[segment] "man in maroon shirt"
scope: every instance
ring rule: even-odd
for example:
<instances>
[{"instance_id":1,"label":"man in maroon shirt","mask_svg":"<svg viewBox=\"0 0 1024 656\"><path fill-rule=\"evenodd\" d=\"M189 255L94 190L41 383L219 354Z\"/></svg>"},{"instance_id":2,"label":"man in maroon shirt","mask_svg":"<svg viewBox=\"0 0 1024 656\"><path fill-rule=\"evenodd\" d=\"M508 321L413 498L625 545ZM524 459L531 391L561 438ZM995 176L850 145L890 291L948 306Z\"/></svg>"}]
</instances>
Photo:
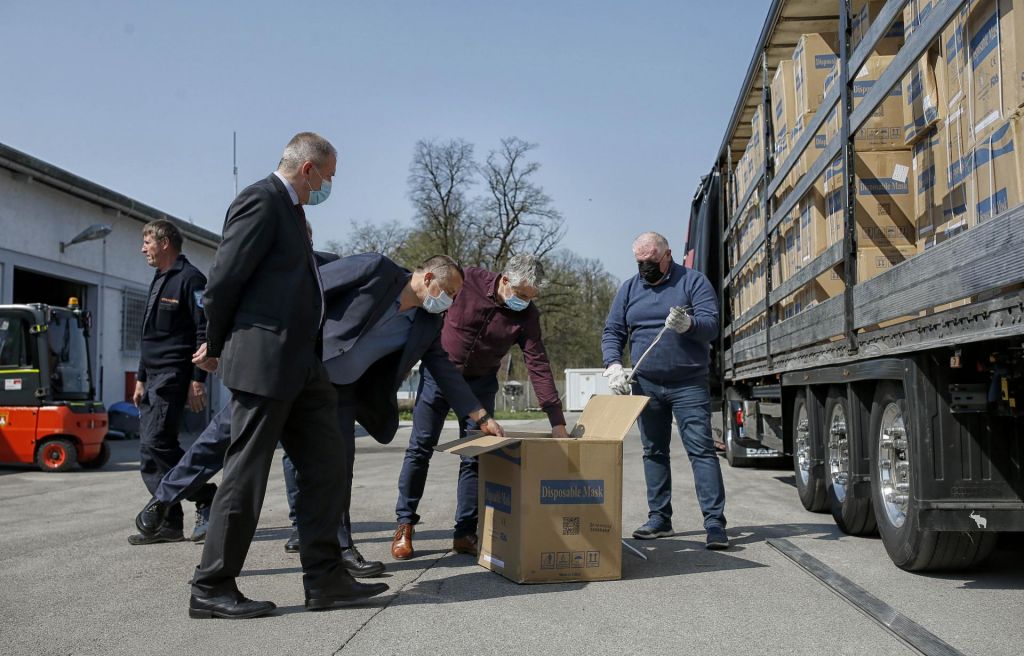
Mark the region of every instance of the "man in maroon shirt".
<instances>
[{"instance_id":1,"label":"man in maroon shirt","mask_svg":"<svg viewBox=\"0 0 1024 656\"><path fill-rule=\"evenodd\" d=\"M543 277L543 269L535 255L518 255L511 258L503 275L472 267L466 267L464 287L448 311L442 332L442 346L488 414L493 413L495 396L498 389L497 373L502 359L515 343L522 349L535 393L551 424L553 437L566 438L565 419L541 336L538 310L532 302L538 296ZM450 404L429 372L422 369L413 416L413 427L398 485L399 493L396 511L398 525L391 547L392 556L400 561L414 556L412 543L413 527L419 520L417 509L424 491L430 459L439 438ZM460 466L453 551L476 555L478 462L476 458L463 457ZM460 434L478 428L473 421L460 419Z\"/></svg>"}]
</instances>

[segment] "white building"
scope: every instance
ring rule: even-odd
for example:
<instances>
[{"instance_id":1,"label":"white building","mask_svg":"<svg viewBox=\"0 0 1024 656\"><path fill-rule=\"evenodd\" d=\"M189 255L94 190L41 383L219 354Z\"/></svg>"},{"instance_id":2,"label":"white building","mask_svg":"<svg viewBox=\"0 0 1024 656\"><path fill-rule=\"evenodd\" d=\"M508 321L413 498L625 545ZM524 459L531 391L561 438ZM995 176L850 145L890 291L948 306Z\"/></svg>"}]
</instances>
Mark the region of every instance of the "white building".
<instances>
[{"instance_id":1,"label":"white building","mask_svg":"<svg viewBox=\"0 0 1024 656\"><path fill-rule=\"evenodd\" d=\"M150 283L154 273L140 253L142 227L151 220L165 218L177 224L185 239L183 253L203 272L209 271L220 235L198 227L0 143L0 304L37 302L64 306L70 296L78 297L83 308L93 313L92 353L96 386L105 405L130 398L138 363L141 323ZM94 224L112 227L107 237L61 247Z\"/></svg>"}]
</instances>

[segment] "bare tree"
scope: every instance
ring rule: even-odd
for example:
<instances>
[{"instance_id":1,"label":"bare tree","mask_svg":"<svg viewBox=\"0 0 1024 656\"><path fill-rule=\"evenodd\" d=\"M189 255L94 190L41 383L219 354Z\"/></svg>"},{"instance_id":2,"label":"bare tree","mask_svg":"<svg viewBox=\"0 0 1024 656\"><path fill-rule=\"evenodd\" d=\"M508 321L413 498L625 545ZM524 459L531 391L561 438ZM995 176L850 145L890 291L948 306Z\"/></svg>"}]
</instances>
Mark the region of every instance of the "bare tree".
<instances>
[{"instance_id":1,"label":"bare tree","mask_svg":"<svg viewBox=\"0 0 1024 656\"><path fill-rule=\"evenodd\" d=\"M472 209L467 197L469 188L474 184L474 177L477 167L473 157L473 145L461 139L454 139L443 142L419 140L415 147L408 180L410 198L414 206L416 219L420 231L429 236L435 253L444 253L462 262L466 253L466 241L470 226L473 222Z\"/></svg>"},{"instance_id":2,"label":"bare tree","mask_svg":"<svg viewBox=\"0 0 1024 656\"><path fill-rule=\"evenodd\" d=\"M483 237L476 246L487 251L485 255L491 268L499 268L514 254L527 252L543 257L555 249L564 235L562 215L554 208L552 200L533 179L540 167L539 162L527 160L528 153L538 146L516 137L502 139L500 148L491 152L480 171L486 182L487 193L481 202L480 219L480 233Z\"/></svg>"},{"instance_id":3,"label":"bare tree","mask_svg":"<svg viewBox=\"0 0 1024 656\"><path fill-rule=\"evenodd\" d=\"M369 222L353 221L351 238L345 243L334 241L327 242L327 250L342 256L370 252L380 253L391 259L399 258L410 237L410 230L396 221L392 221L381 225L375 225Z\"/></svg>"}]
</instances>

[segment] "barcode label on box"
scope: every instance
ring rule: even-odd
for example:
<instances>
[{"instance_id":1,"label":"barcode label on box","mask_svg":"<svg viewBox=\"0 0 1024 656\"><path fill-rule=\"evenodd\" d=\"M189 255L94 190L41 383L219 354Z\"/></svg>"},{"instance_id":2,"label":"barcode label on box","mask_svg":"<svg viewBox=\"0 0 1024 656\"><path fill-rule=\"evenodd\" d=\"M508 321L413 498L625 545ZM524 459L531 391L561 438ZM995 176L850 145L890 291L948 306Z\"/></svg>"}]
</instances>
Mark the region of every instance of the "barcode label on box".
<instances>
[{"instance_id":1,"label":"barcode label on box","mask_svg":"<svg viewBox=\"0 0 1024 656\"><path fill-rule=\"evenodd\" d=\"M580 535L580 519L577 515L576 517L563 517L562 535Z\"/></svg>"}]
</instances>

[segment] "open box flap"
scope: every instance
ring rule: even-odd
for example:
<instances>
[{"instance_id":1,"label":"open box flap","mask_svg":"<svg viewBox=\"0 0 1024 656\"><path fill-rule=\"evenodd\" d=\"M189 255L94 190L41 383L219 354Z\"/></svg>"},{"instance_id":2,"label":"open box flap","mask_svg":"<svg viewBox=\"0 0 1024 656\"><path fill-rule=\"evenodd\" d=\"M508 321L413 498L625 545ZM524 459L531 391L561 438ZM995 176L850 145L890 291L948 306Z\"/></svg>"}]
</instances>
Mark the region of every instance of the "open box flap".
<instances>
[{"instance_id":1,"label":"open box flap","mask_svg":"<svg viewBox=\"0 0 1024 656\"><path fill-rule=\"evenodd\" d=\"M466 437L437 445L434 450L462 456L473 457L508 446L518 444L521 440L517 438L491 436L474 431Z\"/></svg>"},{"instance_id":2,"label":"open box flap","mask_svg":"<svg viewBox=\"0 0 1024 656\"><path fill-rule=\"evenodd\" d=\"M630 429L649 400L647 396L619 395L596 395L591 397L571 433L573 438L623 440Z\"/></svg>"}]
</instances>

